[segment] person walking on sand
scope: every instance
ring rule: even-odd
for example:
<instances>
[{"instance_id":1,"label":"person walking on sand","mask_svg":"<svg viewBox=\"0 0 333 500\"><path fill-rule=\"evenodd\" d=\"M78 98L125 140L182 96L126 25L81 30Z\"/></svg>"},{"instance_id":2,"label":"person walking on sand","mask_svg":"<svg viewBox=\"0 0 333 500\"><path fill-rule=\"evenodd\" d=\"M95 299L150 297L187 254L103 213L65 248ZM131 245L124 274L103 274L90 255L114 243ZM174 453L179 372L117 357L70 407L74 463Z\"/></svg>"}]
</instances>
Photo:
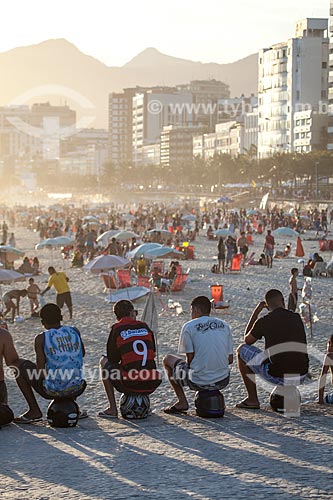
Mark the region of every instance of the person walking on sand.
<instances>
[{"instance_id":1,"label":"person walking on sand","mask_svg":"<svg viewBox=\"0 0 333 500\"><path fill-rule=\"evenodd\" d=\"M221 237L219 238L218 247L218 272L221 272L221 266L223 274L225 274L225 266L226 250L223 238Z\"/></svg>"},{"instance_id":2,"label":"person walking on sand","mask_svg":"<svg viewBox=\"0 0 333 500\"><path fill-rule=\"evenodd\" d=\"M70 315L70 319L72 319L73 311L72 301L70 289L68 283L69 279L64 272L56 272L55 267L49 266L48 270L50 277L48 281L48 284L45 290L41 294L42 297L53 285L57 293L56 298L56 302L59 308L62 309L65 303L67 305Z\"/></svg>"},{"instance_id":3,"label":"person walking on sand","mask_svg":"<svg viewBox=\"0 0 333 500\"><path fill-rule=\"evenodd\" d=\"M165 413L172 414L186 413L189 407L184 391L186 385L193 391L208 390L221 390L229 384L230 372L229 365L233 363L233 340L229 325L220 318L211 317L211 302L206 296L198 296L191 301L191 320L184 324L180 335L178 352L185 355L186 359L170 354L164 358L163 363L169 381L178 399L176 403L164 409Z\"/></svg>"},{"instance_id":4,"label":"person walking on sand","mask_svg":"<svg viewBox=\"0 0 333 500\"><path fill-rule=\"evenodd\" d=\"M267 230L267 234L265 238L264 251L267 263L267 268L272 268L273 259L275 242L274 238L271 233L271 230Z\"/></svg>"},{"instance_id":5,"label":"person walking on sand","mask_svg":"<svg viewBox=\"0 0 333 500\"><path fill-rule=\"evenodd\" d=\"M299 289L297 283L298 269L296 268L292 268L291 271L291 276L289 280L290 292L288 300L288 310L295 312L296 310L298 298L298 294L297 292L302 289Z\"/></svg>"},{"instance_id":6,"label":"person walking on sand","mask_svg":"<svg viewBox=\"0 0 333 500\"><path fill-rule=\"evenodd\" d=\"M35 283L33 278L29 278L29 286L27 287L28 297L30 302L31 314L33 315L34 311L35 313L39 307L39 303L37 295L41 293L39 286Z\"/></svg>"}]
</instances>

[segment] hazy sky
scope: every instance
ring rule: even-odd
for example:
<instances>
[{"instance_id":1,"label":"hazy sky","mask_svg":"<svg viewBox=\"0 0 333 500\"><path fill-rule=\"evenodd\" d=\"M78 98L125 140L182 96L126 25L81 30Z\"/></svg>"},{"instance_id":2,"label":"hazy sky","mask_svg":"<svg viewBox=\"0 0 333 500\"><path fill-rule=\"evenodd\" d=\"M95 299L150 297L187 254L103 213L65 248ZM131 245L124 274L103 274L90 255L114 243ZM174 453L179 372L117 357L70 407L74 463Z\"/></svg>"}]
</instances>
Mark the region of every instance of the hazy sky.
<instances>
[{"instance_id":1,"label":"hazy sky","mask_svg":"<svg viewBox=\"0 0 333 500\"><path fill-rule=\"evenodd\" d=\"M222 63L237 60L273 43L277 43L293 36L295 21L306 17L329 17L329 0L156 0L1 0L0 7L1 28L0 33L0 52L19 46L37 43L50 38L65 38L75 44L81 51L97 58L108 65L123 65L138 53L148 47L154 47L167 54L197 61Z\"/></svg>"}]
</instances>

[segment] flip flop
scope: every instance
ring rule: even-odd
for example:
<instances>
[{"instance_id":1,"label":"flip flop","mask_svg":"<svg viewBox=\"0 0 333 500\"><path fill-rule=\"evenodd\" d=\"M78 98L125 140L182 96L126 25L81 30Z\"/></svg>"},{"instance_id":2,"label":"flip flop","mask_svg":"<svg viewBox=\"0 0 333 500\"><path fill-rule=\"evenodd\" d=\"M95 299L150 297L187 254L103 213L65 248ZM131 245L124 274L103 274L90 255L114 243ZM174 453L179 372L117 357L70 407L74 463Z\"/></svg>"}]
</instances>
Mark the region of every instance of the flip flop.
<instances>
[{"instance_id":1,"label":"flip flop","mask_svg":"<svg viewBox=\"0 0 333 500\"><path fill-rule=\"evenodd\" d=\"M173 405L163 410L165 414L183 414L183 415L187 414L187 412L188 410L179 409L175 406L177 405Z\"/></svg>"},{"instance_id":2,"label":"flip flop","mask_svg":"<svg viewBox=\"0 0 333 500\"><path fill-rule=\"evenodd\" d=\"M103 411L99 412L97 416L101 418L108 419L117 419L118 417L118 415L112 415Z\"/></svg>"},{"instance_id":3,"label":"flip flop","mask_svg":"<svg viewBox=\"0 0 333 500\"><path fill-rule=\"evenodd\" d=\"M34 418L30 418L26 417L23 415L20 416L15 418L14 418L13 422L15 423L30 424L42 421L43 419L42 417Z\"/></svg>"},{"instance_id":4,"label":"flip flop","mask_svg":"<svg viewBox=\"0 0 333 500\"><path fill-rule=\"evenodd\" d=\"M258 405L252 405L248 404L244 401L241 402L235 405L236 407L237 408L244 409L259 410L260 408L260 406Z\"/></svg>"}]
</instances>

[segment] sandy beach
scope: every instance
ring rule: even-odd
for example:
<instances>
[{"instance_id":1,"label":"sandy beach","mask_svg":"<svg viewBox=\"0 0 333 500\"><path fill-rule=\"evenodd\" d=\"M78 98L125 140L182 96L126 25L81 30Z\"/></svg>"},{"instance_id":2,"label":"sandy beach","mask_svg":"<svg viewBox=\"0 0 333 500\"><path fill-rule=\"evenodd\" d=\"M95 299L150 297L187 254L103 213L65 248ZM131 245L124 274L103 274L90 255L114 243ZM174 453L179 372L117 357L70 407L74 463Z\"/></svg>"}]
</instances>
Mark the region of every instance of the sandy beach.
<instances>
[{"instance_id":1,"label":"sandy beach","mask_svg":"<svg viewBox=\"0 0 333 500\"><path fill-rule=\"evenodd\" d=\"M6 499L169 498L173 493L179 498L212 499L229 498L309 498L331 498L333 469L330 461L333 423L333 409L316 405L317 383L328 335L332 333L333 297L332 278L313 278L313 302L317 307L319 321L313 325L313 339L307 329L312 380L301 388L303 406L300 418L289 419L273 414L268 405L270 387L261 385L259 391L263 409L258 413L235 410L234 405L246 395L235 362L232 368L230 385L224 392L227 407L224 419L211 421L203 420L195 416L191 394L192 412L186 417L165 416L161 409L173 401L173 395L166 380L151 398L154 416L143 422L101 421L95 415L107 405L98 373L98 361L104 351L111 323L115 321L111 306L106 303L103 283L98 276L69 268L69 263L61 258L60 252L53 251L53 266L65 270L70 280L74 306L73 324L79 328L86 347L87 390L79 400L80 407L88 410L90 418L80 422L76 429L52 429L44 423L24 427L13 424L0 430L0 447L3 459L0 471L0 497ZM184 268L190 267L190 281L182 293L162 296L162 301L167 305L169 297L181 303L185 314L177 316L172 309L163 312L160 302L158 341L160 362L165 353L176 353L179 334L182 324L189 319L190 300L198 294L210 296L209 286L217 282L224 285L224 299L230 303L230 308L216 313L231 325L235 347L240 343L251 312L269 288L278 288L288 297L288 282L291 267L303 268L295 255L295 241L292 241L291 257L274 261L273 268L250 266L237 273L214 275L209 271L217 254L216 242L207 240L203 231L195 242L195 260L182 263ZM52 263L50 250L36 252L33 247L40 241L37 232L15 227L16 244L30 257L38 255L43 273L35 281L43 290L47 282L47 267ZM33 339L42 329L37 318L9 326L21 358L34 359ZM25 403L14 381L8 380L9 404L17 414L25 411ZM310 232L303 236L304 255L318 251L318 242L306 240L315 234ZM258 255L262 252L264 236L254 235L253 251ZM29 317L29 300L23 299L21 313ZM283 249L289 238L276 238L276 249ZM140 299L135 306L142 312L146 299ZM50 291L44 298L54 302L55 295ZM47 409L47 402L40 400L42 410ZM327 252L323 256L327 262L331 254ZM23 288L25 283L18 283L14 287ZM69 323L67 310L63 319ZM304 282L300 276L299 287Z\"/></svg>"}]
</instances>

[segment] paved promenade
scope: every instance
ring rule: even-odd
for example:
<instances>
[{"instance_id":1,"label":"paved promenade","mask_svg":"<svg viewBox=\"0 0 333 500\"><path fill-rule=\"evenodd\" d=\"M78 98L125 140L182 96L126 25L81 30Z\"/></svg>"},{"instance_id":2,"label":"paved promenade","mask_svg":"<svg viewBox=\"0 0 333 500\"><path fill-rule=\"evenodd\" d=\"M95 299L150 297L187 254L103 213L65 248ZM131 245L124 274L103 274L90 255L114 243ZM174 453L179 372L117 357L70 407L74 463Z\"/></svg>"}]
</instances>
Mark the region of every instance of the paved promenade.
<instances>
[{"instance_id":1,"label":"paved promenade","mask_svg":"<svg viewBox=\"0 0 333 500\"><path fill-rule=\"evenodd\" d=\"M265 408L259 412L228 409L223 419L211 420L200 419L192 413L187 416L167 416L159 412L144 421L129 422L122 419L114 421L92 418L84 420L74 429L53 429L43 423L30 426L9 426L0 430L0 500L9 500L104 499L124 500L141 498L154 499L228 499L277 498L296 499L317 498L333 499L333 408L319 408L313 404L303 407L300 418L284 418Z\"/></svg>"}]
</instances>

